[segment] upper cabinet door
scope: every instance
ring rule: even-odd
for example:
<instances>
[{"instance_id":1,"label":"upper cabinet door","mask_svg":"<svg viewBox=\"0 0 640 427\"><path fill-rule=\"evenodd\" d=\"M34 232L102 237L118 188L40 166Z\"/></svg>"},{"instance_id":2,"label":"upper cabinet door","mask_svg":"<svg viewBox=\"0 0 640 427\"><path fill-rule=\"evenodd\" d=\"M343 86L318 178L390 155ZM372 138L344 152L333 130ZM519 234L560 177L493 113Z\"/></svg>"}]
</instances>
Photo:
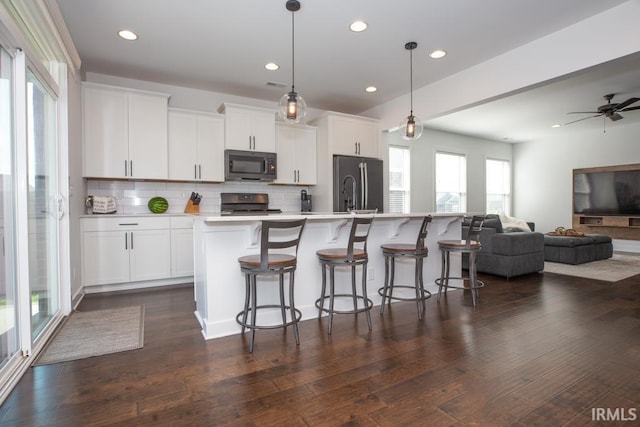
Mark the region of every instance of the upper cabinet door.
<instances>
[{"instance_id":1,"label":"upper cabinet door","mask_svg":"<svg viewBox=\"0 0 640 427\"><path fill-rule=\"evenodd\" d=\"M129 139L128 122L128 100L126 92L98 87L84 86L83 94L83 176L87 177L110 178L127 178L129 167L128 143Z\"/></svg>"},{"instance_id":2,"label":"upper cabinet door","mask_svg":"<svg viewBox=\"0 0 640 427\"><path fill-rule=\"evenodd\" d=\"M198 180L212 182L224 182L224 120L221 116L211 116L199 116L198 119L197 139L198 143L197 159L198 167Z\"/></svg>"},{"instance_id":3,"label":"upper cabinet door","mask_svg":"<svg viewBox=\"0 0 640 427\"><path fill-rule=\"evenodd\" d=\"M225 119L225 148L228 149L271 152L275 152L275 112L269 110L258 108L225 103L220 107L219 112L224 113Z\"/></svg>"},{"instance_id":4,"label":"upper cabinet door","mask_svg":"<svg viewBox=\"0 0 640 427\"><path fill-rule=\"evenodd\" d=\"M298 177L297 183L301 185L315 185L317 182L317 131L315 127L296 128L297 143L296 150Z\"/></svg>"},{"instance_id":5,"label":"upper cabinet door","mask_svg":"<svg viewBox=\"0 0 640 427\"><path fill-rule=\"evenodd\" d=\"M376 158L379 156L378 143L378 124L365 121L359 121L356 126L356 139L358 142L358 155L365 157L371 157Z\"/></svg>"},{"instance_id":6,"label":"upper cabinet door","mask_svg":"<svg viewBox=\"0 0 640 427\"><path fill-rule=\"evenodd\" d=\"M188 181L197 179L197 145L198 135L197 116L188 113L170 110L168 116L168 122L169 180L177 180Z\"/></svg>"},{"instance_id":7,"label":"upper cabinet door","mask_svg":"<svg viewBox=\"0 0 640 427\"><path fill-rule=\"evenodd\" d=\"M129 97L129 142L130 178L163 179L168 179L168 138L167 134L168 100L165 96L131 93Z\"/></svg>"}]
</instances>

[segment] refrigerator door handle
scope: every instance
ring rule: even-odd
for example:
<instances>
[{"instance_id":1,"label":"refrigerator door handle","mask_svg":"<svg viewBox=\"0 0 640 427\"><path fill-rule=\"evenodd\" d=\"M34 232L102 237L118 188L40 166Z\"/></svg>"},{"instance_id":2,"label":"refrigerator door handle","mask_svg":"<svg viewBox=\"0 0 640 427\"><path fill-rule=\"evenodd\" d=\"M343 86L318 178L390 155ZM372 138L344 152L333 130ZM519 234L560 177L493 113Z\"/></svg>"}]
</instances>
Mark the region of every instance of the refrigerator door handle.
<instances>
[{"instance_id":1,"label":"refrigerator door handle","mask_svg":"<svg viewBox=\"0 0 640 427\"><path fill-rule=\"evenodd\" d=\"M364 200L364 209L368 209L368 172L367 163L363 163L364 167L365 185L365 190L364 195L365 193Z\"/></svg>"}]
</instances>

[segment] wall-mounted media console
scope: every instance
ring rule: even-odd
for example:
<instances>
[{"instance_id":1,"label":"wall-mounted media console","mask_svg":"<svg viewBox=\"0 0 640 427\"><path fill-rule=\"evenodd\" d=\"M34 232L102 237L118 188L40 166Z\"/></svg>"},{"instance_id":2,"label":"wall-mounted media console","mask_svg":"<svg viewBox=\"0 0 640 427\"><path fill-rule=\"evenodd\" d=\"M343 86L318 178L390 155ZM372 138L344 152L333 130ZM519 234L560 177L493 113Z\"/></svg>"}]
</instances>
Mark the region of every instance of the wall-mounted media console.
<instances>
[{"instance_id":1,"label":"wall-mounted media console","mask_svg":"<svg viewBox=\"0 0 640 427\"><path fill-rule=\"evenodd\" d=\"M607 234L616 239L640 240L640 164L631 164L602 167L573 169L573 216L572 227L578 231L589 233Z\"/></svg>"}]
</instances>

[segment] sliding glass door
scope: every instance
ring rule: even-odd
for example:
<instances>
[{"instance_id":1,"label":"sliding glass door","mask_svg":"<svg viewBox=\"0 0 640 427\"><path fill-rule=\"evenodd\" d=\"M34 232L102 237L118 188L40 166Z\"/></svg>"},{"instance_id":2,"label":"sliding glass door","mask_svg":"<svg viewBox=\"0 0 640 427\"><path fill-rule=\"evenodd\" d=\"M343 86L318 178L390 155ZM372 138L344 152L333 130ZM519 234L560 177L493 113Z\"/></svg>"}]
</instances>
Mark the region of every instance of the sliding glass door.
<instances>
[{"instance_id":1,"label":"sliding glass door","mask_svg":"<svg viewBox=\"0 0 640 427\"><path fill-rule=\"evenodd\" d=\"M58 186L57 123L57 101L35 75L28 69L27 74L27 172L28 210L29 282L31 301L31 326L32 338L34 342L59 309L58 228L59 211Z\"/></svg>"},{"instance_id":2,"label":"sliding glass door","mask_svg":"<svg viewBox=\"0 0 640 427\"><path fill-rule=\"evenodd\" d=\"M15 186L13 120L13 59L4 48L0 45L0 369L8 363L18 350L17 317L17 284L15 276Z\"/></svg>"}]
</instances>

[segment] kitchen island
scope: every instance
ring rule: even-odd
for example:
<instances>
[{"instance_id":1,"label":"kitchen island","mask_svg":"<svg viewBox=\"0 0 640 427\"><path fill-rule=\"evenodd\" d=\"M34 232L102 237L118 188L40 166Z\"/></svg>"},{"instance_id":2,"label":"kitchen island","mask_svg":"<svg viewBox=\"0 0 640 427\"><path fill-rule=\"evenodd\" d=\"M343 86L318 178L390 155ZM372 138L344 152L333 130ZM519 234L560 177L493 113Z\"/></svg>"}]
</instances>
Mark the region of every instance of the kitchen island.
<instances>
[{"instance_id":1,"label":"kitchen island","mask_svg":"<svg viewBox=\"0 0 640 427\"><path fill-rule=\"evenodd\" d=\"M253 215L248 216L194 215L194 255L196 316L201 326L204 339L211 339L240 333L240 327L236 322L236 314L242 310L244 302L244 278L237 261L240 256L259 253L261 226L261 220L289 220L307 218L307 222L299 244L297 269L295 275L295 305L302 313L302 320L318 317L318 311L314 304L320 295L322 278L321 269L315 252L320 249L334 247L346 247L353 213L314 213L305 214ZM422 220L425 214L376 214L368 237L368 249L369 255L367 293L376 306L382 301L377 291L384 283L384 258L380 249L381 244L390 242L405 243L414 243ZM456 213L442 214L436 213L428 229L427 246L430 252L424 263L424 273L425 287L433 293L437 291L434 281L440 274L441 259L437 241L445 239L461 239L461 223L464 214ZM258 299L264 303L277 299L277 277L262 277L258 278ZM399 261L396 265L396 284L413 284L414 266L413 261ZM350 269L336 269L336 290L343 286L350 287ZM452 262L452 275L459 275L461 267L460 259L453 257ZM356 280L361 280L359 267Z\"/></svg>"}]
</instances>

